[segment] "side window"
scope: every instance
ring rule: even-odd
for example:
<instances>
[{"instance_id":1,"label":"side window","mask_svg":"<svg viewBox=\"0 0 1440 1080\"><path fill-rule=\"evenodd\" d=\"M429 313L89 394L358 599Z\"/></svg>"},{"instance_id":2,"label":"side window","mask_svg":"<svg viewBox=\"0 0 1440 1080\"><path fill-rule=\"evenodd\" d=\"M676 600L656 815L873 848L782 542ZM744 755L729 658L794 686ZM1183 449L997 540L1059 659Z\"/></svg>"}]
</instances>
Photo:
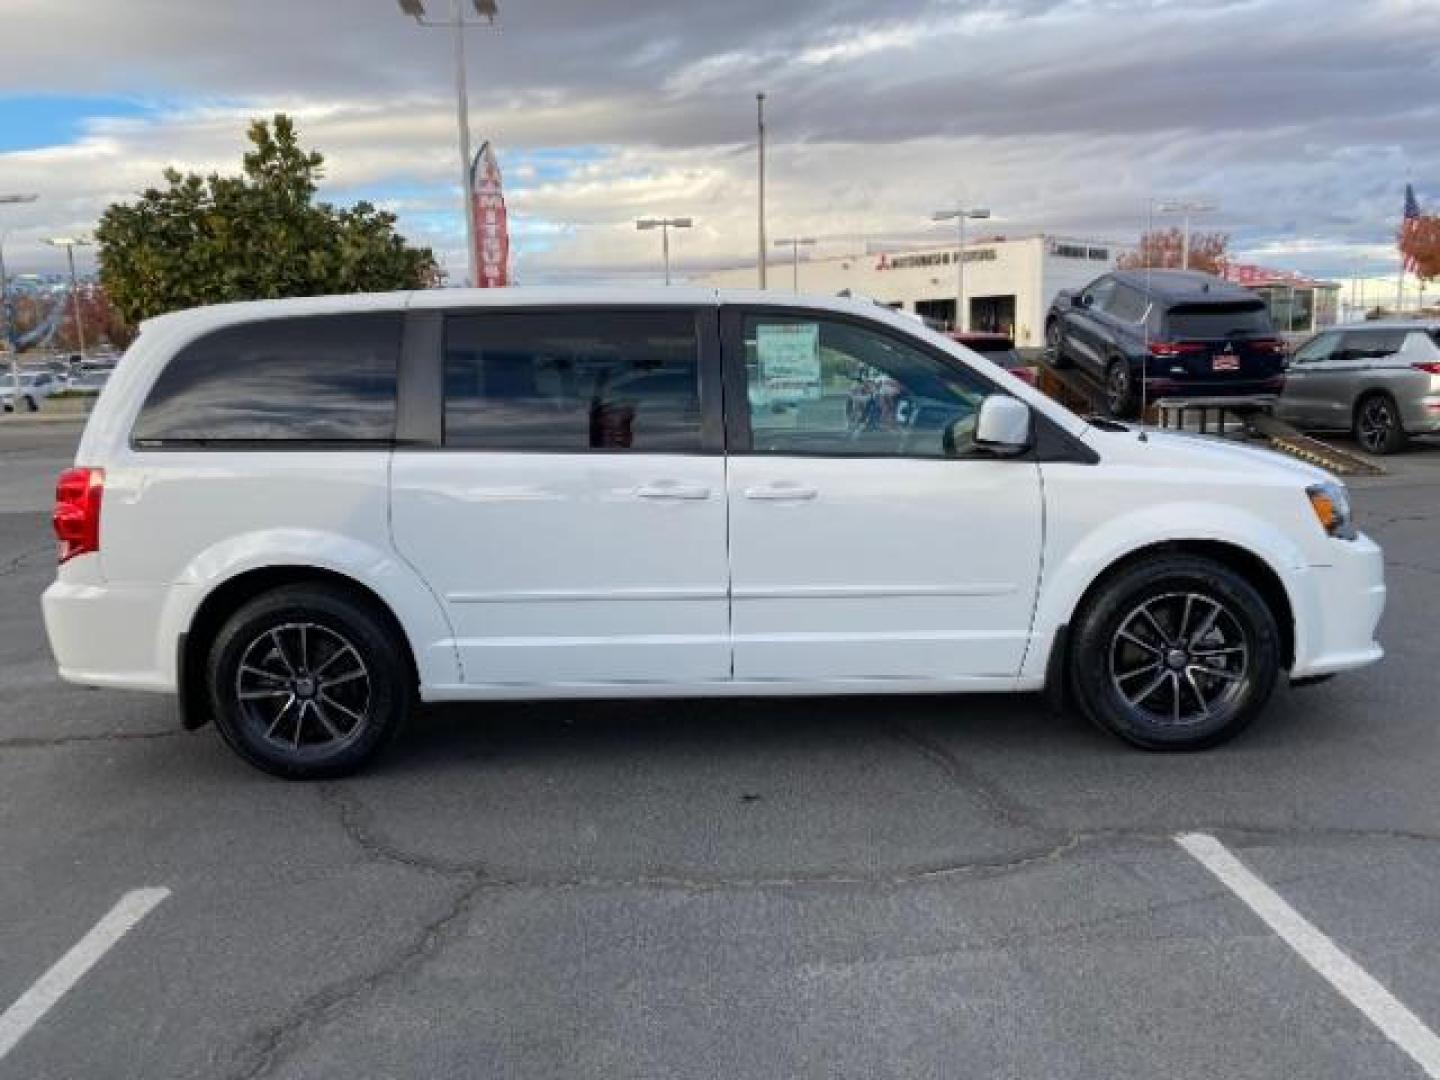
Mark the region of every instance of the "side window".
<instances>
[{"instance_id":1,"label":"side window","mask_svg":"<svg viewBox=\"0 0 1440 1080\"><path fill-rule=\"evenodd\" d=\"M1290 361L1295 364L1303 364L1320 362L1330 358L1339 339L1339 334L1322 334L1307 342L1296 351Z\"/></svg>"},{"instance_id":2,"label":"side window","mask_svg":"<svg viewBox=\"0 0 1440 1080\"><path fill-rule=\"evenodd\" d=\"M312 316L258 321L222 328L183 347L159 375L139 415L131 435L137 447L230 442L322 443L387 442L394 438L397 367L403 318L398 314L377 313Z\"/></svg>"},{"instance_id":3,"label":"side window","mask_svg":"<svg viewBox=\"0 0 1440 1080\"><path fill-rule=\"evenodd\" d=\"M1348 331L1344 337L1344 351L1346 359L1357 360L1383 358L1394 354L1404 346L1405 331L1379 330Z\"/></svg>"},{"instance_id":4,"label":"side window","mask_svg":"<svg viewBox=\"0 0 1440 1080\"><path fill-rule=\"evenodd\" d=\"M1124 285L1117 285L1106 307L1107 313L1121 321L1131 323L1140 323L1149 304L1143 293Z\"/></svg>"},{"instance_id":5,"label":"side window","mask_svg":"<svg viewBox=\"0 0 1440 1080\"><path fill-rule=\"evenodd\" d=\"M774 455L960 457L973 450L973 437L979 404L990 388L978 376L953 366L896 336L847 321L786 315L750 315L742 321L753 453Z\"/></svg>"},{"instance_id":6,"label":"side window","mask_svg":"<svg viewBox=\"0 0 1440 1080\"><path fill-rule=\"evenodd\" d=\"M562 312L452 314L446 318L444 353L444 441L447 446L491 450L692 452L701 450L701 414L695 317L691 311L617 312L575 310Z\"/></svg>"},{"instance_id":7,"label":"side window","mask_svg":"<svg viewBox=\"0 0 1440 1080\"><path fill-rule=\"evenodd\" d=\"M1090 298L1085 306L1093 310L1106 311L1117 284L1112 278L1103 277L1086 289L1082 295Z\"/></svg>"}]
</instances>

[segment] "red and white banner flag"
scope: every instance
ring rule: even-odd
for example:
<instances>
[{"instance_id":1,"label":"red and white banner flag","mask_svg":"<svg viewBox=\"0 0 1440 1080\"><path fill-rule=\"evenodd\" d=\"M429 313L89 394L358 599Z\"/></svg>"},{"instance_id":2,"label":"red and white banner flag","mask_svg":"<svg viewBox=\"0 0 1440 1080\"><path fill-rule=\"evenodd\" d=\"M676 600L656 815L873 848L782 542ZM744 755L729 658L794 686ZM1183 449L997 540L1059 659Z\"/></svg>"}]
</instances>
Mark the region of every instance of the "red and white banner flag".
<instances>
[{"instance_id":1,"label":"red and white banner flag","mask_svg":"<svg viewBox=\"0 0 1440 1080\"><path fill-rule=\"evenodd\" d=\"M509 284L508 260L509 256L508 224L499 165L490 143L486 141L479 149L471 166L471 195L474 210L477 278L475 285L480 288L503 287Z\"/></svg>"}]
</instances>

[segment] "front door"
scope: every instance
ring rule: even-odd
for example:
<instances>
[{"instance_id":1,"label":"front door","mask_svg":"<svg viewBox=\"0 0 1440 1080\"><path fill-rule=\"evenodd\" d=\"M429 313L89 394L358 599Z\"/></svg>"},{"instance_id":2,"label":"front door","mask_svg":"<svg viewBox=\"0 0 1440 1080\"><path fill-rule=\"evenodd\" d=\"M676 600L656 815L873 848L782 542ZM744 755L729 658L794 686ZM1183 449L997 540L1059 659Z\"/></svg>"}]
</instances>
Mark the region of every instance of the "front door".
<instances>
[{"instance_id":1,"label":"front door","mask_svg":"<svg viewBox=\"0 0 1440 1080\"><path fill-rule=\"evenodd\" d=\"M1014 677L1024 655L1037 586L1042 530L1040 477L1034 460L988 458L972 444L978 404L991 388L978 374L898 329L844 315L799 310L722 308L731 445L728 481L734 670L736 680L982 680Z\"/></svg>"},{"instance_id":2,"label":"front door","mask_svg":"<svg viewBox=\"0 0 1440 1080\"><path fill-rule=\"evenodd\" d=\"M729 679L725 471L719 410L718 343L714 309L670 308L646 310L458 311L443 316L443 432L439 447L396 450L392 468L392 530L397 549L423 575L448 610L466 683L489 686L644 684Z\"/></svg>"}]
</instances>

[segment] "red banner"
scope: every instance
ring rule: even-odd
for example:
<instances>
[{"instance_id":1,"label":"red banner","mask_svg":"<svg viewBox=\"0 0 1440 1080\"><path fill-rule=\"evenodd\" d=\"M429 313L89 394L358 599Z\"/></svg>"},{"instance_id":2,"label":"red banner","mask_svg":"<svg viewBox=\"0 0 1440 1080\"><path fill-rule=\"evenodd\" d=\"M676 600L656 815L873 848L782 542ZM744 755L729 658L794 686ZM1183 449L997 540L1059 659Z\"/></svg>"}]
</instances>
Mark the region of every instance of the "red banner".
<instances>
[{"instance_id":1,"label":"red banner","mask_svg":"<svg viewBox=\"0 0 1440 1080\"><path fill-rule=\"evenodd\" d=\"M471 195L474 215L477 277L476 286L482 288L503 287L509 284L508 262L509 256L508 224L499 165L490 143L486 141L479 149L471 166Z\"/></svg>"}]
</instances>

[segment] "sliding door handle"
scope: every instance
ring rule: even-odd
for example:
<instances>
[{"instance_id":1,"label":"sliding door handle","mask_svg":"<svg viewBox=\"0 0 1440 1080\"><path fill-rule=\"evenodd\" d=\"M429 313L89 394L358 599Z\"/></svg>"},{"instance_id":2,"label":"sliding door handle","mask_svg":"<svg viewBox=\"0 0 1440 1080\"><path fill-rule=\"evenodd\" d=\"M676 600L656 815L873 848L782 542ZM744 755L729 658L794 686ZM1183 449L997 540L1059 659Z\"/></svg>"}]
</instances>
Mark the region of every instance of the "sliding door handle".
<instances>
[{"instance_id":1,"label":"sliding door handle","mask_svg":"<svg viewBox=\"0 0 1440 1080\"><path fill-rule=\"evenodd\" d=\"M709 499L712 490L706 486L686 484L674 481L659 480L643 485L635 490L635 495L639 498L650 500L673 501L696 501Z\"/></svg>"},{"instance_id":2,"label":"sliding door handle","mask_svg":"<svg viewBox=\"0 0 1440 1080\"><path fill-rule=\"evenodd\" d=\"M787 483L773 483L744 489L744 498L760 501L808 501L817 498L819 493L818 489L810 486Z\"/></svg>"}]
</instances>

